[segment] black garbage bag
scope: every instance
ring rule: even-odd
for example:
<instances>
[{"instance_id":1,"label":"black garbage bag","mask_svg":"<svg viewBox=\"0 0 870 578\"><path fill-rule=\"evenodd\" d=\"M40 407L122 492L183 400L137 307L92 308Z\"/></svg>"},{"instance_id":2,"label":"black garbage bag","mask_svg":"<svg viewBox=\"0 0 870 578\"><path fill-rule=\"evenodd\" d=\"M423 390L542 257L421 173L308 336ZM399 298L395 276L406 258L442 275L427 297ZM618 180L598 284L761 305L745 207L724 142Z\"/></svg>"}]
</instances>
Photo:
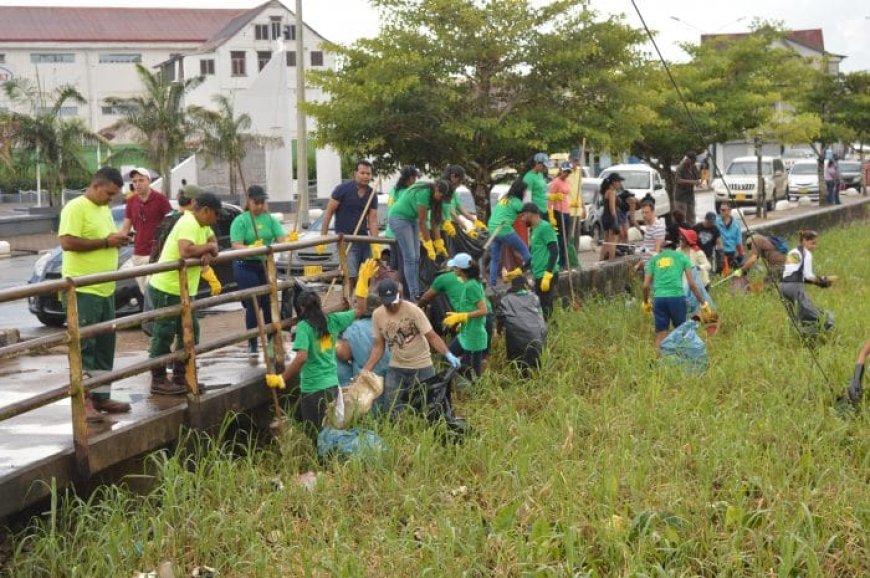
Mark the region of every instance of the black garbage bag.
<instances>
[{"instance_id":1,"label":"black garbage bag","mask_svg":"<svg viewBox=\"0 0 870 578\"><path fill-rule=\"evenodd\" d=\"M478 259L483 255L484 249L484 245L487 239L487 233L483 233L476 239L471 239L461 228L457 227L457 234L453 237L448 237L446 245L449 253L452 255L463 252L471 255L474 259Z\"/></svg>"},{"instance_id":2,"label":"black garbage bag","mask_svg":"<svg viewBox=\"0 0 870 578\"><path fill-rule=\"evenodd\" d=\"M456 369L448 368L410 388L406 393L406 399L402 400L409 407L425 416L430 424L444 423L450 432L461 437L467 433L468 427L464 419L455 415L453 410L451 397L452 389L452 382Z\"/></svg>"},{"instance_id":3,"label":"black garbage bag","mask_svg":"<svg viewBox=\"0 0 870 578\"><path fill-rule=\"evenodd\" d=\"M282 320L289 319L299 314L296 303L300 295L304 292L314 292L315 290L311 287L297 278L293 287L286 289L281 292L280 305L280 314Z\"/></svg>"},{"instance_id":4,"label":"black garbage bag","mask_svg":"<svg viewBox=\"0 0 870 578\"><path fill-rule=\"evenodd\" d=\"M429 288L440 270L440 265L439 261L432 261L428 256L425 250L421 248L421 253L418 265L419 273L419 281L421 294Z\"/></svg>"}]
</instances>

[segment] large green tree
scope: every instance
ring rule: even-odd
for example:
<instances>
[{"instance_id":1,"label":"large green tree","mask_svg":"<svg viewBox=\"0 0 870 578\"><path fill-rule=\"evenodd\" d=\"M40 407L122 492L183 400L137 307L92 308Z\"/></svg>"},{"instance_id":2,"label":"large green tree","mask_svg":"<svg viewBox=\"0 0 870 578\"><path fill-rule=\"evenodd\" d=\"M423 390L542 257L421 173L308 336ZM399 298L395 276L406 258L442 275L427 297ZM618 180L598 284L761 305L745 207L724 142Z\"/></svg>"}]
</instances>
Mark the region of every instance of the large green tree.
<instances>
[{"instance_id":1,"label":"large green tree","mask_svg":"<svg viewBox=\"0 0 870 578\"><path fill-rule=\"evenodd\" d=\"M492 170L509 165L520 165L534 152L576 147L582 138L598 149L626 148L637 135L638 124L649 114L633 75L641 63L636 48L643 38L619 19L598 17L584 1L560 0L536 8L527 0L372 0L381 12L383 25L379 35L346 47L329 45L338 56L339 70L312 72L308 82L327 91L331 100L306 106L317 121L316 139L346 154L374 157L378 168L391 168L410 162L434 174L450 162L463 164L474 180L477 205L487 210Z\"/></svg>"}]
</instances>

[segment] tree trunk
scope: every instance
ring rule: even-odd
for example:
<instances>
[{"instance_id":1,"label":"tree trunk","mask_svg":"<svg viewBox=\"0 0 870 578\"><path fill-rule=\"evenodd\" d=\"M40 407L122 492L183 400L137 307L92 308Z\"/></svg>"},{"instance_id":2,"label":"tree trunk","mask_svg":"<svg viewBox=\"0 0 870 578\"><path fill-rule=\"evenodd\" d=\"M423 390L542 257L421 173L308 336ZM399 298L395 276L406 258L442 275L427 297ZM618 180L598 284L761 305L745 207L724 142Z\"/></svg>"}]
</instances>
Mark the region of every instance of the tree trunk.
<instances>
[{"instance_id":1,"label":"tree trunk","mask_svg":"<svg viewBox=\"0 0 870 578\"><path fill-rule=\"evenodd\" d=\"M242 192L244 195L247 191L247 186L244 177L243 172L242 165L240 160L236 160L235 165L236 163L236 169L238 176L242 188Z\"/></svg>"},{"instance_id":2,"label":"tree trunk","mask_svg":"<svg viewBox=\"0 0 870 578\"><path fill-rule=\"evenodd\" d=\"M491 179L491 175L488 167L478 167L475 173L475 182L473 194L477 218L484 222L487 222L491 211L490 202L490 193L492 186Z\"/></svg>"}]
</instances>

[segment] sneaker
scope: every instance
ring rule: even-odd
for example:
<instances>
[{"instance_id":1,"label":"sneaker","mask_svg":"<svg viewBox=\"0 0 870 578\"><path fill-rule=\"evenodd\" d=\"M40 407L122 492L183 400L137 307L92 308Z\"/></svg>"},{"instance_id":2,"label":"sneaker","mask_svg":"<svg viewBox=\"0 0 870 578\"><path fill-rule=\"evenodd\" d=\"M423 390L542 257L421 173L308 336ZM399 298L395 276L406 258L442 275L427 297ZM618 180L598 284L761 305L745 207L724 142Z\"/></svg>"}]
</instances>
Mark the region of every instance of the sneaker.
<instances>
[{"instance_id":1,"label":"sneaker","mask_svg":"<svg viewBox=\"0 0 870 578\"><path fill-rule=\"evenodd\" d=\"M128 403L115 400L108 398L92 398L92 405L95 410L113 414L116 413L128 413L131 409L131 405Z\"/></svg>"},{"instance_id":2,"label":"sneaker","mask_svg":"<svg viewBox=\"0 0 870 578\"><path fill-rule=\"evenodd\" d=\"M159 381L152 381L150 392L154 395L170 395L177 396L186 395L187 391L187 386L173 383L167 380L161 380Z\"/></svg>"}]
</instances>

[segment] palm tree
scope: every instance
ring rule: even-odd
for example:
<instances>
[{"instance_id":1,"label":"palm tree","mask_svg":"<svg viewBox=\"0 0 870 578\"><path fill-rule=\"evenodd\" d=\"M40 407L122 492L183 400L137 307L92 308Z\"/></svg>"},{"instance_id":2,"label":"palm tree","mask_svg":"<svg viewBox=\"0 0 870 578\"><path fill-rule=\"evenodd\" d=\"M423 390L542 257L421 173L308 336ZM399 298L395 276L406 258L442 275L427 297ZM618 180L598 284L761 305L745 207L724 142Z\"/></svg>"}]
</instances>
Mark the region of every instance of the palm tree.
<instances>
[{"instance_id":1,"label":"palm tree","mask_svg":"<svg viewBox=\"0 0 870 578\"><path fill-rule=\"evenodd\" d=\"M204 77L200 76L178 81L169 80L165 75L159 72L152 72L141 64L136 64L136 70L145 88L144 95L130 98L110 97L105 100L108 105L120 107L126 110L125 116L113 125L110 130L131 129L135 132L150 161L158 166L163 179L163 192L171 191L171 170L176 160L187 148L187 138L192 129L189 109L183 106L183 98L203 82Z\"/></svg>"}]
</instances>

